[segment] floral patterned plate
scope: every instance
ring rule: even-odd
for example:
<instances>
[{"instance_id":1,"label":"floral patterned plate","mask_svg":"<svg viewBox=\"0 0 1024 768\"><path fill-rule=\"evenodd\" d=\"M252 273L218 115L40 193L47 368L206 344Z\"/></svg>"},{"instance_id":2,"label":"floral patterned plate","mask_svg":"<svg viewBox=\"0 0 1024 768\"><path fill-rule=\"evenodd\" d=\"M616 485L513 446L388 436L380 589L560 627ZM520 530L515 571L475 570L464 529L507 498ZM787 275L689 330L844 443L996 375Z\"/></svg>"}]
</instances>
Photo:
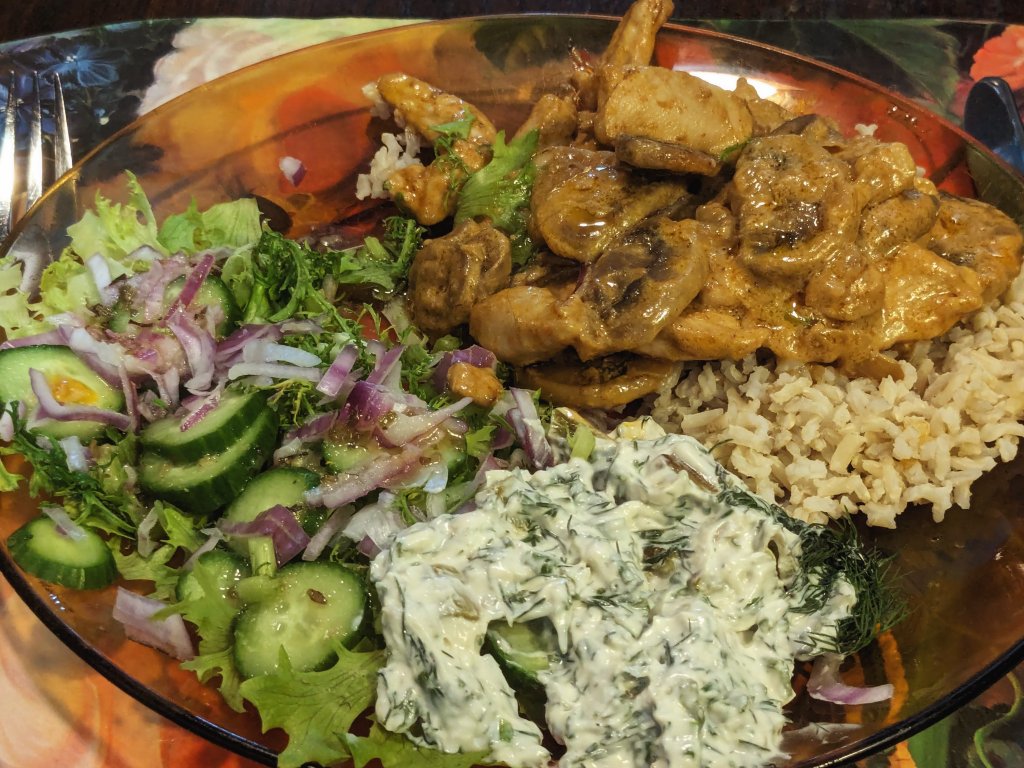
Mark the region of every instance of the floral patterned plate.
<instances>
[{"instance_id":1,"label":"floral patterned plate","mask_svg":"<svg viewBox=\"0 0 1024 768\"><path fill-rule=\"evenodd\" d=\"M161 216L183 209L194 198L200 206L254 194L292 234L359 216L367 207L354 199L355 175L365 168L382 126L372 119L360 86L385 72L403 70L470 99L504 127L515 127L538 95L566 77L570 47L600 53L614 28L611 20L579 17L508 17L431 23L342 40L289 54L205 85L153 111L89 155L71 176L49 194L22 227L14 247L43 244L56 252L63 245L63 231L97 191L118 199L126 169L138 175ZM900 740L951 711L987 687L1024 655L1024 601L1019 600L1024 574L1024 511L1013 486L1024 465L1015 461L979 481L971 513L952 511L941 526L933 525L927 510L908 510L898 531L869 531L869 536L897 557L913 610L910 618L849 664L845 677L850 684L892 682L896 695L884 704L840 709L799 695L788 710L793 724L787 739L791 768L838 764ZM847 133L857 124L876 124L878 138L907 142L918 164L946 191L982 195L1024 221L1024 192L1020 180L956 129L921 108L869 82L779 50L706 31L670 28L658 39L658 64L703 72L725 83L746 76L763 92L799 112L818 111L833 116ZM178 723L245 756L272 765L282 744L276 733L262 734L255 716L228 711L214 692L158 652L128 641L111 617L112 591L74 593L50 587L22 574L0 547L0 569L32 609L65 643L126 691ZM0 535L3 539L34 512L34 502L22 495L0 496ZM308 171L297 185L282 175L278 164L283 155L299 158ZM807 673L798 670L794 683L801 690Z\"/></svg>"}]
</instances>

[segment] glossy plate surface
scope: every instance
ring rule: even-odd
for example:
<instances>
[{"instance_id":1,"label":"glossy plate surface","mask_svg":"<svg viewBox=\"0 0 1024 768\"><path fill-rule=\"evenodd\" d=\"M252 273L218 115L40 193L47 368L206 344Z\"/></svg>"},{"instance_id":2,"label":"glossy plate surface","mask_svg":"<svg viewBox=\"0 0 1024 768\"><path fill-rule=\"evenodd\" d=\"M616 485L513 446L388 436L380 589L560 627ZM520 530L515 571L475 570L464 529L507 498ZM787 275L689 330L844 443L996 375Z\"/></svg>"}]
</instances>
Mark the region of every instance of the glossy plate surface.
<instances>
[{"instance_id":1,"label":"glossy plate surface","mask_svg":"<svg viewBox=\"0 0 1024 768\"><path fill-rule=\"evenodd\" d=\"M366 168L384 124L372 118L361 86L382 74L401 70L465 97L489 115L499 127L514 130L538 95L567 79L571 48L599 55L610 37L615 22L599 18L534 16L436 22L345 39L277 58L208 84L147 115L88 156L26 219L12 248L62 248L64 231L99 192L120 200L125 169L138 175L160 217L185 209L193 198L201 207L251 194L263 198L277 225L297 236L328 224L357 220L368 207L354 199L355 177ZM1023 460L997 468L976 485L971 511L952 510L938 526L927 509L906 511L897 531L869 531L867 536L895 555L912 607L911 616L886 639L862 653L846 680L895 684L893 700L873 706L840 708L798 696L788 710L794 725L786 743L792 767L836 765L902 739L971 699L1024 656L1024 502L1014 490L1024 472ZM905 142L924 171L946 191L982 197L1024 221L1024 184L962 133L924 109L861 79L778 50L705 31L669 27L659 36L657 64L693 71L729 88L739 76L748 77L760 93L799 113L817 112L834 117L847 134L858 124L877 125L877 138ZM281 743L275 732L261 736L257 717L235 714L220 703L219 695L158 652L128 641L110 615L114 592L76 593L51 588L20 572L0 545L0 568L25 601L73 650L138 699L191 730L244 755L272 765ZM0 496L0 540L34 514L36 503L21 493ZM282 175L277 164L283 155L302 159L308 172L296 187Z\"/></svg>"}]
</instances>

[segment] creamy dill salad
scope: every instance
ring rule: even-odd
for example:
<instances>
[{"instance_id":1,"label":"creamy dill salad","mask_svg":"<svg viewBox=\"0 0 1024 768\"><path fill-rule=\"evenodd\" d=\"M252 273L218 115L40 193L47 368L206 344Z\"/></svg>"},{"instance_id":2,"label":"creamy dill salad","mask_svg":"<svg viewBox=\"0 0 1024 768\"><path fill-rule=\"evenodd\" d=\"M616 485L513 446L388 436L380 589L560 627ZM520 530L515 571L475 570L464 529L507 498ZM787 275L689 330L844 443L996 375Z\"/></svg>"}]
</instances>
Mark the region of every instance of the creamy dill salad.
<instances>
[{"instance_id":1,"label":"creamy dill salad","mask_svg":"<svg viewBox=\"0 0 1024 768\"><path fill-rule=\"evenodd\" d=\"M531 765L762 765L777 758L795 661L816 659L807 691L832 702L863 703L885 699L887 688L846 688L837 677L837 663L901 617L881 556L862 550L851 528L810 527L749 493L692 439L663 435L647 420L603 430L515 385L493 354L459 334L428 338L409 322L402 302L407 275L426 230L400 214L381 221L376 234L340 248L286 238L268 228L252 198L188 210L158 221L140 184L129 176L124 203L101 198L68 232L69 244L56 258L11 251L0 263L0 453L25 457L33 472L27 481L9 464L0 468L0 489L11 492L26 481L41 511L5 542L13 560L46 583L113 592L113 615L129 638L161 649L219 691L228 707L258 712L264 729L281 728L289 738L278 765L332 764Z\"/></svg>"}]
</instances>

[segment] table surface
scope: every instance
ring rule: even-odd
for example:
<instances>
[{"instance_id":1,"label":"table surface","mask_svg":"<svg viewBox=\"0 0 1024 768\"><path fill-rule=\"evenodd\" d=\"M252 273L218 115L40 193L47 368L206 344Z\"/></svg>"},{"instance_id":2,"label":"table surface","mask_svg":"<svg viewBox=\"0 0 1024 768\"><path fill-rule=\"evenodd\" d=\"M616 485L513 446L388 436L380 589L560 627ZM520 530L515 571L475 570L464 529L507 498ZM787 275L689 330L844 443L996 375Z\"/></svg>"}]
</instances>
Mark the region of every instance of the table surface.
<instances>
[{"instance_id":1,"label":"table surface","mask_svg":"<svg viewBox=\"0 0 1024 768\"><path fill-rule=\"evenodd\" d=\"M182 92L233 69L306 45L403 22L377 18L333 18L319 21L224 18L195 20L179 19L121 25L0 44L0 72L60 71L65 85L76 154L80 155L135 117ZM79 768L153 768L200 765L215 768L248 768L253 764L214 746L170 723L127 696L82 662L49 633L0 578L0 768L39 768L57 765ZM868 21L873 39L882 31L893 44L883 49L864 45L865 26L833 19L810 21L730 21L704 22L707 26L779 45L850 68L901 92L956 120L962 113L963 101L972 81L987 75L1001 75L1024 97L1024 26L956 21ZM976 700L937 725L890 750L861 763L861 768L1008 768L1024 766L1024 717L1019 717L1021 666ZM136 6L115 0L106 4L113 14ZM924 45L910 47L899 44L911 31ZM27 14L37 13L48 4L27 0ZM297 0L292 8L325 9L307 0ZM138 3L149 8L170 7L156 3ZM378 0L376 8L391 7L386 0ZM220 11L238 5L218 3ZM267 0L262 7L274 9L274 1ZM0 23L0 37L10 28ZM93 3L61 3L69 7ZM345 8L366 6L356 1ZM197 0L190 8L205 7Z\"/></svg>"}]
</instances>

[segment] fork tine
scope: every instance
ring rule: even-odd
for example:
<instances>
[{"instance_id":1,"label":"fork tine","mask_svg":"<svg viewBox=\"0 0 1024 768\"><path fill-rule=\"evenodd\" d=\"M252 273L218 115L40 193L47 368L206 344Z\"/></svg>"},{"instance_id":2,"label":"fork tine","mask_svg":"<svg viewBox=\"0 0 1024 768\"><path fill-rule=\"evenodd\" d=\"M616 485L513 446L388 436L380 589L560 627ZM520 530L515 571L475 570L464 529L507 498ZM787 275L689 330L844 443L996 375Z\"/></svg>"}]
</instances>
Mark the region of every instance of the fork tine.
<instances>
[{"instance_id":1,"label":"fork tine","mask_svg":"<svg viewBox=\"0 0 1024 768\"><path fill-rule=\"evenodd\" d=\"M8 238L12 224L14 188L16 127L15 122L17 103L15 89L16 81L13 71L10 76L5 109L3 133L0 145L0 243Z\"/></svg>"},{"instance_id":2,"label":"fork tine","mask_svg":"<svg viewBox=\"0 0 1024 768\"><path fill-rule=\"evenodd\" d=\"M26 197L25 210L29 208L41 197L43 186L43 166L41 122L40 86L38 76L36 73L33 77L33 89L29 130L29 152L25 186Z\"/></svg>"},{"instance_id":3,"label":"fork tine","mask_svg":"<svg viewBox=\"0 0 1024 768\"><path fill-rule=\"evenodd\" d=\"M72 166L71 144L62 88L59 75L55 73L53 77L54 93L54 111L56 124L54 140L55 158L55 180L65 174Z\"/></svg>"}]
</instances>

